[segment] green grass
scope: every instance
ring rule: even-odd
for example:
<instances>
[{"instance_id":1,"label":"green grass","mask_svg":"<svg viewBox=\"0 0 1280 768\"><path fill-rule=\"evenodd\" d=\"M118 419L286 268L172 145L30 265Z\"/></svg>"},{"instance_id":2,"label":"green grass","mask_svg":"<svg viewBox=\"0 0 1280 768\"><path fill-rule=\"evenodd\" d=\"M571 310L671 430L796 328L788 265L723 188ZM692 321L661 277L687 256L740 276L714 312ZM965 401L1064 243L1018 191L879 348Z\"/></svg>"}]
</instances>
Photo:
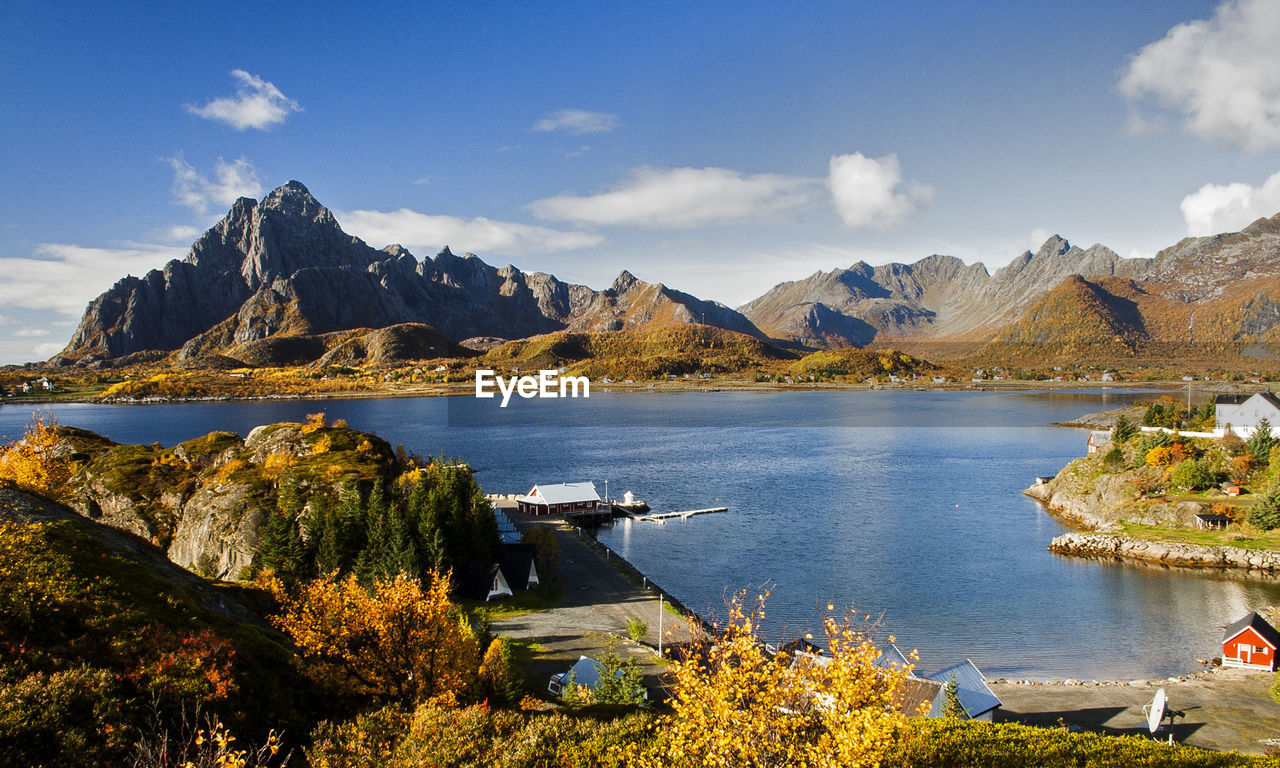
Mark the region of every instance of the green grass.
<instances>
[{"instance_id":1,"label":"green grass","mask_svg":"<svg viewBox=\"0 0 1280 768\"><path fill-rule=\"evenodd\" d=\"M1207 530L1174 528L1126 523L1120 523L1121 527L1125 535L1133 538L1208 546L1228 546L1246 549L1272 551L1280 551L1280 529L1251 537L1231 528L1223 530Z\"/></svg>"},{"instance_id":2,"label":"green grass","mask_svg":"<svg viewBox=\"0 0 1280 768\"><path fill-rule=\"evenodd\" d=\"M490 601L459 599L454 600L468 610L474 612L482 612L490 620L510 618L550 609L558 605L564 595L564 589L554 577L550 577L535 589L518 592L513 596Z\"/></svg>"}]
</instances>

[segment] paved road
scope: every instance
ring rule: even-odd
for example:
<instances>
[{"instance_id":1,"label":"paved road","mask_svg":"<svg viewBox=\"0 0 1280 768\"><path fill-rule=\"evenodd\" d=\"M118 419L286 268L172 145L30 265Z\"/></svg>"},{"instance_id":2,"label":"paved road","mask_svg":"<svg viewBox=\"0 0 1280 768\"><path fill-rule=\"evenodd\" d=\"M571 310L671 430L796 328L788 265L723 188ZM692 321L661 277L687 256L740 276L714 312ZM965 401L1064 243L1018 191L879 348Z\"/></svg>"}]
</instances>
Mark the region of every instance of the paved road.
<instances>
[{"instance_id":1,"label":"paved road","mask_svg":"<svg viewBox=\"0 0 1280 768\"><path fill-rule=\"evenodd\" d=\"M532 526L550 527L555 533L561 549L561 561L555 572L565 593L559 604L551 609L493 621L492 628L496 633L539 644L545 649L535 656L526 680L531 690L545 691L549 675L566 670L582 655L597 657L606 646L610 636L624 639L617 644L618 651L641 664L652 696L659 688L658 678L664 668L653 649L658 644L658 627L660 613L663 627L664 644L689 641L689 626L669 611L660 609L656 592L645 589L557 518L522 516L508 511L521 529ZM644 646L625 639L627 620L637 616L648 623L649 631Z\"/></svg>"}]
</instances>

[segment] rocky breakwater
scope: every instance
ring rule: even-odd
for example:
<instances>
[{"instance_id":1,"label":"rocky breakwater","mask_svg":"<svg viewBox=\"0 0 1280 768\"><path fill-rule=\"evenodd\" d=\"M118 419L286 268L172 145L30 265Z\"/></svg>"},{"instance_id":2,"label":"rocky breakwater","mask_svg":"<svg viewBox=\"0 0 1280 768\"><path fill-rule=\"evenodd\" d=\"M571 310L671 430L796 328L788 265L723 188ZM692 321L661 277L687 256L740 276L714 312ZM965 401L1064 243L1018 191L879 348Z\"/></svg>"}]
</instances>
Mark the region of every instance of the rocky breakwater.
<instances>
[{"instance_id":1,"label":"rocky breakwater","mask_svg":"<svg viewBox=\"0 0 1280 768\"><path fill-rule=\"evenodd\" d=\"M1053 539L1048 548L1058 554L1093 557L1130 559L1184 567L1204 567L1233 568L1280 574L1280 552L1256 550L1227 546L1208 546L1184 543L1137 539L1113 534L1080 532L1063 534Z\"/></svg>"}]
</instances>

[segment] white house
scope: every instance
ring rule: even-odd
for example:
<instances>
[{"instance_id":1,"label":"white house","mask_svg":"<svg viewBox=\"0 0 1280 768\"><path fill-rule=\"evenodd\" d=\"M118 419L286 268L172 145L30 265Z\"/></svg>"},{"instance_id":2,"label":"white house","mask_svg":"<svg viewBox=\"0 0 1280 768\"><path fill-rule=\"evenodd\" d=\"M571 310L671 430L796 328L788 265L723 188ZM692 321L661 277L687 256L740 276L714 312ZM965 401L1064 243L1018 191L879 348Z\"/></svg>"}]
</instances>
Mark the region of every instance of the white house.
<instances>
[{"instance_id":1,"label":"white house","mask_svg":"<svg viewBox=\"0 0 1280 768\"><path fill-rule=\"evenodd\" d=\"M1267 419L1276 431L1280 431L1280 398L1270 392L1262 392L1251 395L1218 395L1215 399L1215 419L1218 432L1224 433L1228 425L1232 432L1243 438L1251 437L1261 419Z\"/></svg>"},{"instance_id":2,"label":"white house","mask_svg":"<svg viewBox=\"0 0 1280 768\"><path fill-rule=\"evenodd\" d=\"M563 514L573 512L594 512L601 501L593 483L589 482L565 483L550 485L535 485L527 495L516 498L519 513L534 515Z\"/></svg>"}]
</instances>

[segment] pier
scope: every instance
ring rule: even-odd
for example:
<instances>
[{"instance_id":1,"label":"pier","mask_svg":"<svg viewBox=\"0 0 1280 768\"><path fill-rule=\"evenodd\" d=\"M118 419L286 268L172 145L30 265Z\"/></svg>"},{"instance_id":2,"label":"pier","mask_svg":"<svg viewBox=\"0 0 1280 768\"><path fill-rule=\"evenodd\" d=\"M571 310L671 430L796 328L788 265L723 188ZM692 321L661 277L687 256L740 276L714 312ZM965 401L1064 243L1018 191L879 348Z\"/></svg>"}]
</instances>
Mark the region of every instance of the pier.
<instances>
[{"instance_id":1,"label":"pier","mask_svg":"<svg viewBox=\"0 0 1280 768\"><path fill-rule=\"evenodd\" d=\"M728 507L720 506L722 507L716 507L683 511L635 516L633 519L644 521L658 522L663 523L667 520L677 518L683 520L696 515L726 512Z\"/></svg>"}]
</instances>

